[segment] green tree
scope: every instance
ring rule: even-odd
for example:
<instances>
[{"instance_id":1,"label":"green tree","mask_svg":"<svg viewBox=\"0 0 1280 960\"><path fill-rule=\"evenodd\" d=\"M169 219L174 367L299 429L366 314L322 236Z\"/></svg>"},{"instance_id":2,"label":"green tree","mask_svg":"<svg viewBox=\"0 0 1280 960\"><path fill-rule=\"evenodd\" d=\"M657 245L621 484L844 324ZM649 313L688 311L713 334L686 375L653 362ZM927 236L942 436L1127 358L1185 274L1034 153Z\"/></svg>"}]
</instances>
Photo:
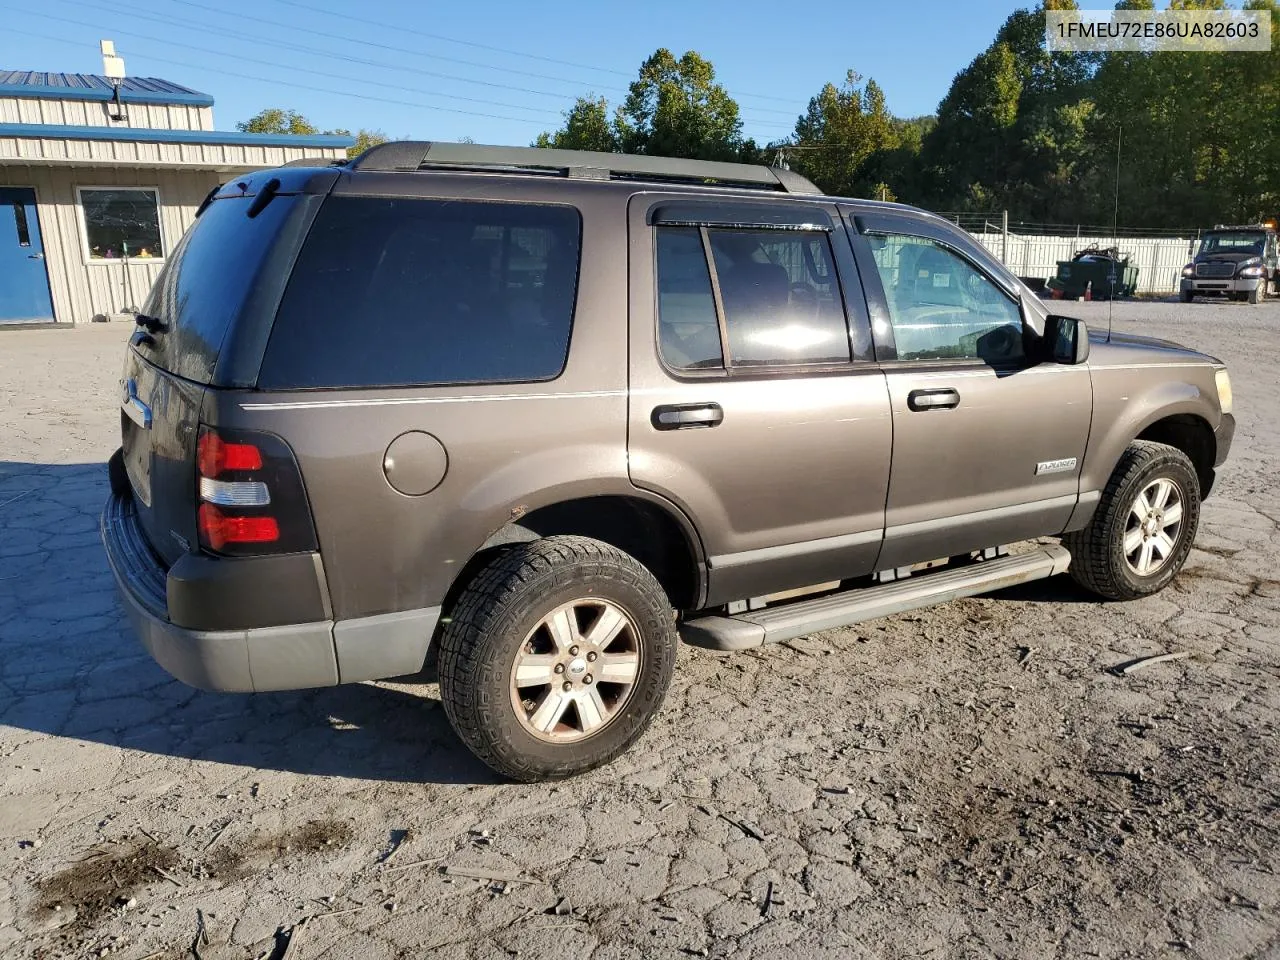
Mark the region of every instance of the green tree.
<instances>
[{"instance_id":1,"label":"green tree","mask_svg":"<svg viewBox=\"0 0 1280 960\"><path fill-rule=\"evenodd\" d=\"M361 128L353 135L349 129L339 128L328 132L334 135L349 136L354 136L355 143L346 150L348 158L356 157L372 147L388 142L390 138L383 131Z\"/></svg>"},{"instance_id":2,"label":"green tree","mask_svg":"<svg viewBox=\"0 0 1280 960\"><path fill-rule=\"evenodd\" d=\"M695 52L687 52L678 60L667 48L659 49L641 65L638 79L630 84L628 97L612 114L604 97L580 97L565 115L565 124L558 130L540 133L533 146L729 161L759 162L760 147L742 137L738 105L715 79L714 66Z\"/></svg>"},{"instance_id":3,"label":"green tree","mask_svg":"<svg viewBox=\"0 0 1280 960\"><path fill-rule=\"evenodd\" d=\"M319 134L320 130L297 111L289 109L273 108L266 108L248 120L236 123L237 130L249 133L307 135Z\"/></svg>"},{"instance_id":4,"label":"green tree","mask_svg":"<svg viewBox=\"0 0 1280 960\"><path fill-rule=\"evenodd\" d=\"M555 132L542 132L533 143L534 147L611 152L617 152L619 148L618 138L608 112L608 102L602 97L587 96L578 98L571 109L565 115L565 126Z\"/></svg>"},{"instance_id":5,"label":"green tree","mask_svg":"<svg viewBox=\"0 0 1280 960\"><path fill-rule=\"evenodd\" d=\"M874 80L868 80L864 88L858 74L850 69L840 87L829 83L810 101L805 113L798 118L789 156L795 156L791 166L811 179L828 193L847 196L865 196L877 191L887 176L878 163L875 170L868 169L869 160L897 149L901 141L901 127L888 110L883 92ZM876 195L891 192L886 185Z\"/></svg>"},{"instance_id":6,"label":"green tree","mask_svg":"<svg viewBox=\"0 0 1280 960\"><path fill-rule=\"evenodd\" d=\"M638 79L630 85L628 96L614 118L614 129L623 152L712 160L737 160L744 147L738 105L715 79L714 66L696 52L690 51L677 60L669 50L660 48L642 64Z\"/></svg>"}]
</instances>

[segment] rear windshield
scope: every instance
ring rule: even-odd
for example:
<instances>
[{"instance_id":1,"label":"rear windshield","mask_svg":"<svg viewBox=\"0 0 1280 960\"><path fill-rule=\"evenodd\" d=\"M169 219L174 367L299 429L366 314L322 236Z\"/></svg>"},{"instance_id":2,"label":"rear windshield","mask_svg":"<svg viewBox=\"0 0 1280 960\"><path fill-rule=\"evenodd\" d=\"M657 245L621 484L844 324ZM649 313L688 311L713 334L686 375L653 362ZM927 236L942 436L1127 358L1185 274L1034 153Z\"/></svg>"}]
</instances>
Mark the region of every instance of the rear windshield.
<instances>
[{"instance_id":1,"label":"rear windshield","mask_svg":"<svg viewBox=\"0 0 1280 960\"><path fill-rule=\"evenodd\" d=\"M141 313L159 319L165 325L137 347L147 359L173 374L204 384L211 383L218 354L229 326L243 306L269 250L298 198L280 194L252 219L247 216L252 198L221 198L208 206L173 251L151 291Z\"/></svg>"},{"instance_id":2,"label":"rear windshield","mask_svg":"<svg viewBox=\"0 0 1280 960\"><path fill-rule=\"evenodd\" d=\"M575 208L548 205L335 196L325 201L302 249L278 311L258 380L259 388L376 387L546 380L557 377L564 367L571 328L579 262L580 218Z\"/></svg>"}]
</instances>

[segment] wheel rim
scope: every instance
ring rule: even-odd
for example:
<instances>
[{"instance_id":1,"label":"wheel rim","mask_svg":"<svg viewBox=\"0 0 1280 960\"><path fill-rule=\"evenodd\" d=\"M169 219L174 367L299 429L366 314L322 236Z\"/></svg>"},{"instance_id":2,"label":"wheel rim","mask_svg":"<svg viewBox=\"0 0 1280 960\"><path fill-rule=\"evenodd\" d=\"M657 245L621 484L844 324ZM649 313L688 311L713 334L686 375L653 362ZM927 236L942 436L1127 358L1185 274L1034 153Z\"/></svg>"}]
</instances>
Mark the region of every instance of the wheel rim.
<instances>
[{"instance_id":1,"label":"wheel rim","mask_svg":"<svg viewBox=\"0 0 1280 960\"><path fill-rule=\"evenodd\" d=\"M1175 550L1183 525L1185 497L1176 482L1166 478L1157 478L1149 483L1139 494L1133 503L1127 518L1123 547L1126 564L1133 573L1143 577L1154 575L1169 562Z\"/></svg>"},{"instance_id":2,"label":"wheel rim","mask_svg":"<svg viewBox=\"0 0 1280 960\"><path fill-rule=\"evenodd\" d=\"M629 614L616 604L600 598L585 598L563 603L540 620L524 639L513 662L510 680L512 705L525 730L538 739L560 743L578 741L597 734L618 716L630 697L639 675L642 655L640 634Z\"/></svg>"}]
</instances>

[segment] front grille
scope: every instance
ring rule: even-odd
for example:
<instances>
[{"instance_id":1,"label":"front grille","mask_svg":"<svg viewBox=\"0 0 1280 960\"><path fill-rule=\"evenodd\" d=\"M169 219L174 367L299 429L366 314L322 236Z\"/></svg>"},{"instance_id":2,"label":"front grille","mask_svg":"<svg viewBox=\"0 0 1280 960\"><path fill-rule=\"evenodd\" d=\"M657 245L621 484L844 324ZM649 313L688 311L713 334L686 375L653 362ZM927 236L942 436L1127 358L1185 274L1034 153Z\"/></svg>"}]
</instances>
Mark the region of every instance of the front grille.
<instances>
[{"instance_id":1,"label":"front grille","mask_svg":"<svg viewBox=\"0 0 1280 960\"><path fill-rule=\"evenodd\" d=\"M1233 276L1237 265L1230 262L1205 262L1196 264L1195 271L1197 277L1216 278L1229 278Z\"/></svg>"}]
</instances>

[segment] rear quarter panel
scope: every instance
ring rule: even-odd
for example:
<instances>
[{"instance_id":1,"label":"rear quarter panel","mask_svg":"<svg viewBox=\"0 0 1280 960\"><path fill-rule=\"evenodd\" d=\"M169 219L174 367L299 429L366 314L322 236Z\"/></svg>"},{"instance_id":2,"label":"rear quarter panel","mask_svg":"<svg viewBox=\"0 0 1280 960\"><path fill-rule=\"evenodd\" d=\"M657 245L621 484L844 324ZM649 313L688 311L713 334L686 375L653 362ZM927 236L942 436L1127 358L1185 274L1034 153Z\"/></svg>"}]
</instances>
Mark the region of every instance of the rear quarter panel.
<instances>
[{"instance_id":1,"label":"rear quarter panel","mask_svg":"<svg viewBox=\"0 0 1280 960\"><path fill-rule=\"evenodd\" d=\"M438 605L463 566L494 531L537 507L579 496L634 493L626 468L627 350L625 191L556 189L543 191L495 177L434 177L397 174L338 184L334 192L509 200L576 205L582 216L582 256L568 361L556 380L536 383L393 388L372 390L218 391L210 415L217 423L271 432L285 438L297 457L314 518L336 620ZM447 453L447 470L438 487L421 496L404 496L389 485L382 465L389 444L406 431L424 431L439 440Z\"/></svg>"}]
</instances>

